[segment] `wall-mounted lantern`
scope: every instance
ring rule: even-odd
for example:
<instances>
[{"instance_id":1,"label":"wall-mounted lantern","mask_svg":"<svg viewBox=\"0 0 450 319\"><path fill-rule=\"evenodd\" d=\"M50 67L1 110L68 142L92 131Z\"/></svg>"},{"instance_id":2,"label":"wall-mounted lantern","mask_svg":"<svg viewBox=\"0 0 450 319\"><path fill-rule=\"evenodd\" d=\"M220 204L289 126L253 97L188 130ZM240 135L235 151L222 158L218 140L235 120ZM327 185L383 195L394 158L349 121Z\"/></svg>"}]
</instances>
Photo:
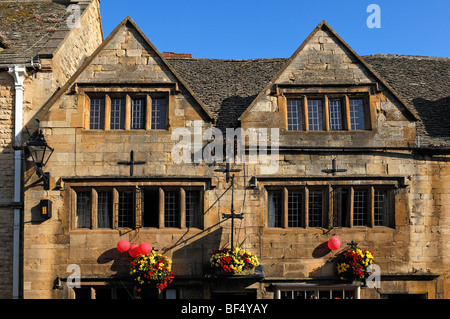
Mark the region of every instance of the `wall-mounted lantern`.
<instances>
[{"instance_id":1,"label":"wall-mounted lantern","mask_svg":"<svg viewBox=\"0 0 450 319\"><path fill-rule=\"evenodd\" d=\"M42 168L46 165L54 150L53 148L49 147L44 137L42 130L38 130L36 136L31 138L26 144L27 148L31 155L32 159L36 166L36 172L38 176L43 179L44 183L44 190L50 190L50 173L44 173Z\"/></svg>"}]
</instances>

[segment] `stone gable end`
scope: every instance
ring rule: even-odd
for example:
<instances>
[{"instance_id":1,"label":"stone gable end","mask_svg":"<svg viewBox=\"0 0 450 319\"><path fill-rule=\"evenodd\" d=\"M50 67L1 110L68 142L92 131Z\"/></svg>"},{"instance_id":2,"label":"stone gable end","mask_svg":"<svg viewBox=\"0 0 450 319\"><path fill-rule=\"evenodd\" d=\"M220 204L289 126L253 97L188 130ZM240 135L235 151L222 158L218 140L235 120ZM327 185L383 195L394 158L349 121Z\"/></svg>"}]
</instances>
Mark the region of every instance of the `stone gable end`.
<instances>
[{"instance_id":1,"label":"stone gable end","mask_svg":"<svg viewBox=\"0 0 450 319\"><path fill-rule=\"evenodd\" d=\"M330 31L323 28L315 33L298 53L286 69L274 83L307 84L358 84L375 82L374 77L370 75L354 56Z\"/></svg>"},{"instance_id":2,"label":"stone gable end","mask_svg":"<svg viewBox=\"0 0 450 319\"><path fill-rule=\"evenodd\" d=\"M103 49L98 54L80 76L77 82L86 83L116 83L120 82L137 83L156 83L177 82L176 78L155 51L131 24L129 22L120 29Z\"/></svg>"}]
</instances>

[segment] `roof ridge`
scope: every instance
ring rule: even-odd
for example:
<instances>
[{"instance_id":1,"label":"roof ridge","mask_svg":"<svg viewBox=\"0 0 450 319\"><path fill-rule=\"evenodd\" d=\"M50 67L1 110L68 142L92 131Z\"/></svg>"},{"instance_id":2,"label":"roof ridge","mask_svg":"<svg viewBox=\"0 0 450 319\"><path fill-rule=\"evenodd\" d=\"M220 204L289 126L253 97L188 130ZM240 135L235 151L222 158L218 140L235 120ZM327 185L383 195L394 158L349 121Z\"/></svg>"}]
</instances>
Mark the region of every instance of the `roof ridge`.
<instances>
[{"instance_id":1,"label":"roof ridge","mask_svg":"<svg viewBox=\"0 0 450 319\"><path fill-rule=\"evenodd\" d=\"M367 57L371 57L378 58L376 57L385 58L405 58L414 59L433 60L450 60L450 57L427 56L413 55L392 54L371 54L369 55L365 55L361 57L365 58Z\"/></svg>"},{"instance_id":2,"label":"roof ridge","mask_svg":"<svg viewBox=\"0 0 450 319\"><path fill-rule=\"evenodd\" d=\"M165 57L166 59L171 60L177 60L198 61L207 61L228 62L244 62L257 61L261 61L265 62L286 60L289 58L259 58L239 59L231 59L201 58L191 58L171 57Z\"/></svg>"}]
</instances>

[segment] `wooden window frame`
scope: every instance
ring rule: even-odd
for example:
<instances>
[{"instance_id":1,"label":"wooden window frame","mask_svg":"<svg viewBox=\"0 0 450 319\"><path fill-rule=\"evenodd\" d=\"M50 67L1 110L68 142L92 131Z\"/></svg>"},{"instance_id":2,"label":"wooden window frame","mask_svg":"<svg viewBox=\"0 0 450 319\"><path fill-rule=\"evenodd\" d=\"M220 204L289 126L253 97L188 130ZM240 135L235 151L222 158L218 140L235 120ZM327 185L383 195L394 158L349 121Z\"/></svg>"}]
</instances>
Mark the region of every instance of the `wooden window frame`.
<instances>
[{"instance_id":1,"label":"wooden window frame","mask_svg":"<svg viewBox=\"0 0 450 319\"><path fill-rule=\"evenodd\" d=\"M76 230L96 229L99 230L109 229L113 230L122 229L135 229L139 228L148 229L185 229L189 228L204 229L204 223L203 214L205 199L205 192L203 187L199 186L135 186L131 185L117 186L94 186L74 186L70 188L70 192L72 212L72 216L71 229ZM150 189L159 191L159 217L158 227L143 227L143 214L142 207L144 199L143 192ZM134 191L134 214L132 227L119 227L119 191ZM166 191L175 191L179 192L179 198L178 227L166 227L164 222L165 218L164 200ZM103 227L101 228L98 227L98 217L97 213L98 207L98 192L106 192L104 191L112 192L112 214L111 218L112 222L110 228ZM77 192L91 192L91 199L90 216L91 220L90 227L79 228L76 223L77 209ZM186 191L199 191L199 204L197 220L197 225L186 226Z\"/></svg>"},{"instance_id":2,"label":"wooden window frame","mask_svg":"<svg viewBox=\"0 0 450 319\"><path fill-rule=\"evenodd\" d=\"M267 196L266 203L267 201L266 218L266 228L273 229L286 229L315 228L313 229L322 228L326 228L328 224L328 218L329 218L327 209L328 203L328 197L326 191L326 187L322 186L315 186L311 187L307 186L301 186L297 187L293 186L287 187L279 186L281 187L268 187L266 190ZM309 190L322 191L322 215L321 226L309 226ZM289 226L289 191L294 192L300 192L302 195L301 218L301 226ZM281 226L279 227L269 226L269 212L270 208L269 201L269 192L273 192L275 191L281 191Z\"/></svg>"},{"instance_id":3,"label":"wooden window frame","mask_svg":"<svg viewBox=\"0 0 450 319\"><path fill-rule=\"evenodd\" d=\"M373 130L371 109L370 104L369 92L347 93L337 93L324 93L319 94L315 93L301 94L288 93L278 98L278 103L284 103L286 107L280 107L280 109L285 110L285 130L289 132L343 132L347 131L354 132L371 131ZM351 130L351 123L349 101L359 99L363 101L364 119L364 130ZM322 101L322 130L310 130L308 110L308 100L318 100ZM288 101L297 101L295 100L301 101L302 109L302 125L298 125L302 128L294 131L290 129L288 123L289 122L287 108ZM342 128L339 130L332 130L330 122L329 103L330 100L341 100L341 122Z\"/></svg>"},{"instance_id":4,"label":"wooden window frame","mask_svg":"<svg viewBox=\"0 0 450 319\"><path fill-rule=\"evenodd\" d=\"M138 92L121 92L111 91L103 92L99 91L91 92L86 91L79 95L80 104L85 114L83 118L84 123L83 125L84 129L91 131L149 131L164 132L169 130L170 124L169 118L173 111L173 99L170 92L166 91ZM125 99L125 112L123 129L111 129L111 99ZM91 129L90 121L91 99L104 99L104 111L103 128L95 129ZM152 99L165 99L165 127L163 128L152 129ZM144 109L144 128L132 128L132 100L143 99L145 104ZM83 103L85 104L83 108Z\"/></svg>"},{"instance_id":5,"label":"wooden window frame","mask_svg":"<svg viewBox=\"0 0 450 319\"><path fill-rule=\"evenodd\" d=\"M265 199L265 228L270 229L316 229L321 228L330 229L334 227L349 228L356 228L360 227L373 228L384 227L391 228L395 228L395 188L391 185L343 185L321 184L319 185L303 185L299 186L287 185L265 185L266 194ZM293 227L289 226L288 200L290 191L300 191L302 194L302 226ZM309 219L309 201L310 203L309 192L318 190L322 191L322 226L310 226ZM366 225L354 225L354 194L355 190L367 190ZM269 225L269 216L270 212L269 193L275 191L281 192L281 221L279 227ZM375 225L375 209L374 205L375 191L382 190L386 192L386 206L385 219L382 225ZM342 217L342 213L337 206L339 202L336 198L339 189L343 189L348 192L347 197L347 209L345 217L346 224L342 225L337 219Z\"/></svg>"}]
</instances>

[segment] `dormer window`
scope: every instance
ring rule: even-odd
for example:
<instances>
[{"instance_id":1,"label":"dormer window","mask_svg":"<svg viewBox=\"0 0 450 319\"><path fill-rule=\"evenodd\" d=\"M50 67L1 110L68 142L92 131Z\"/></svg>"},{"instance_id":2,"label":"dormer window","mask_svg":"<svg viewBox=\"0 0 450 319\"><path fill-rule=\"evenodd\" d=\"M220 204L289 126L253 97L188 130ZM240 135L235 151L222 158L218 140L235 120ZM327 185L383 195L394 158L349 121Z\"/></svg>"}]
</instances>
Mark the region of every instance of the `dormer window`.
<instances>
[{"instance_id":1,"label":"dormer window","mask_svg":"<svg viewBox=\"0 0 450 319\"><path fill-rule=\"evenodd\" d=\"M113 93L101 95L97 94L89 96L89 124L88 126L90 130L165 130L168 126L168 94L123 94Z\"/></svg>"},{"instance_id":2,"label":"dormer window","mask_svg":"<svg viewBox=\"0 0 450 319\"><path fill-rule=\"evenodd\" d=\"M352 96L331 94L329 95L321 95L287 96L286 100L287 126L287 131L361 131L370 129L370 124L368 106L368 99L364 96Z\"/></svg>"}]
</instances>

